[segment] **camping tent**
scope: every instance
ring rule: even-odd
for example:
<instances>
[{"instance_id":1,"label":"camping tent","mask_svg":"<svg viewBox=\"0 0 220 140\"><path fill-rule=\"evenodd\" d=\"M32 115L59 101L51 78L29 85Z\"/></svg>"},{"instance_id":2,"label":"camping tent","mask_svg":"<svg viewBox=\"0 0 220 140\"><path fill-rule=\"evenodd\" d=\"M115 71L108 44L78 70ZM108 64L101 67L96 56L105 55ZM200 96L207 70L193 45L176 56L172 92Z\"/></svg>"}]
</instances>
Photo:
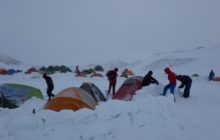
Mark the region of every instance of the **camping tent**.
<instances>
[{"instance_id":1,"label":"camping tent","mask_svg":"<svg viewBox=\"0 0 220 140\"><path fill-rule=\"evenodd\" d=\"M43 74L44 73L52 74L56 72L64 73L71 72L72 72L71 69L66 66L62 65L63 66L50 66L46 68L47 67L41 67L40 70Z\"/></svg>"},{"instance_id":2,"label":"camping tent","mask_svg":"<svg viewBox=\"0 0 220 140\"><path fill-rule=\"evenodd\" d=\"M13 69L10 69L7 71L8 75L12 75L16 73L17 71Z\"/></svg>"},{"instance_id":3,"label":"camping tent","mask_svg":"<svg viewBox=\"0 0 220 140\"><path fill-rule=\"evenodd\" d=\"M86 69L81 72L81 73L86 74L92 74L97 72L93 69L91 67L90 69Z\"/></svg>"},{"instance_id":4,"label":"camping tent","mask_svg":"<svg viewBox=\"0 0 220 140\"><path fill-rule=\"evenodd\" d=\"M105 77L101 74L99 73L95 73L90 76L91 78L94 77Z\"/></svg>"},{"instance_id":5,"label":"camping tent","mask_svg":"<svg viewBox=\"0 0 220 140\"><path fill-rule=\"evenodd\" d=\"M38 68L32 67L28 69L25 73L26 74L31 74L33 72L40 72L36 69Z\"/></svg>"},{"instance_id":6,"label":"camping tent","mask_svg":"<svg viewBox=\"0 0 220 140\"><path fill-rule=\"evenodd\" d=\"M1 68L0 71L0 75L7 75L7 70L3 68Z\"/></svg>"},{"instance_id":7,"label":"camping tent","mask_svg":"<svg viewBox=\"0 0 220 140\"><path fill-rule=\"evenodd\" d=\"M220 82L220 77L216 77L215 76L214 81Z\"/></svg>"},{"instance_id":8,"label":"camping tent","mask_svg":"<svg viewBox=\"0 0 220 140\"><path fill-rule=\"evenodd\" d=\"M135 95L136 90L137 90L141 89L141 85L143 78L144 77L138 76L133 76L135 77L131 77L127 79L126 79L119 89L112 98L114 99L127 100L132 100L134 93Z\"/></svg>"},{"instance_id":9,"label":"camping tent","mask_svg":"<svg viewBox=\"0 0 220 140\"><path fill-rule=\"evenodd\" d=\"M102 71L103 73L104 69L101 65L98 65L94 67L94 70L97 71Z\"/></svg>"},{"instance_id":10,"label":"camping tent","mask_svg":"<svg viewBox=\"0 0 220 140\"><path fill-rule=\"evenodd\" d=\"M79 87L82 89L86 91L93 97L96 102L102 101L106 101L106 99L99 88L94 84L93 83L85 82Z\"/></svg>"},{"instance_id":11,"label":"camping tent","mask_svg":"<svg viewBox=\"0 0 220 140\"><path fill-rule=\"evenodd\" d=\"M32 97L35 97L43 99L43 96L40 90L36 88L30 86L17 84L11 83L7 83L0 85L0 99L1 101L0 106L3 107L9 108L13 108L17 107L23 103L27 100Z\"/></svg>"},{"instance_id":12,"label":"camping tent","mask_svg":"<svg viewBox=\"0 0 220 140\"><path fill-rule=\"evenodd\" d=\"M134 74L132 70L126 69L122 72L121 77L126 77L126 78L134 76Z\"/></svg>"},{"instance_id":13,"label":"camping tent","mask_svg":"<svg viewBox=\"0 0 220 140\"><path fill-rule=\"evenodd\" d=\"M87 75L83 73L78 73L80 74L76 74L75 77L87 77Z\"/></svg>"},{"instance_id":14,"label":"camping tent","mask_svg":"<svg viewBox=\"0 0 220 140\"><path fill-rule=\"evenodd\" d=\"M44 109L48 109L52 110L57 111L57 112L65 109L67 110L71 110L75 111L80 109L83 108L95 109L95 107L97 104L96 102L91 95L84 90L83 90L79 88L74 87L71 87L67 88L58 93L54 98L47 103L45 104Z\"/></svg>"}]
</instances>

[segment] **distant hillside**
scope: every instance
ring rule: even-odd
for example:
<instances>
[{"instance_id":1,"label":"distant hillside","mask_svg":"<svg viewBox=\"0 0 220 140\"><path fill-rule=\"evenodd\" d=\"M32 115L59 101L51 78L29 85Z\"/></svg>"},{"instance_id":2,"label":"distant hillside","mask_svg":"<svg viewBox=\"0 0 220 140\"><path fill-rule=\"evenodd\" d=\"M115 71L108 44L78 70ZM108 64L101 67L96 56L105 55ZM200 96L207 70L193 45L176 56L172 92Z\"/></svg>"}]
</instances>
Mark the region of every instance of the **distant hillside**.
<instances>
[{"instance_id":1,"label":"distant hillside","mask_svg":"<svg viewBox=\"0 0 220 140\"><path fill-rule=\"evenodd\" d=\"M166 52L149 56L139 61L137 61L126 67L131 68L135 71L135 74L142 74L144 71L145 73L150 70L154 71L155 75L162 74L158 76L163 76L164 74L163 70L165 67L169 67L173 69L177 74L189 74L187 75L197 74L207 76L212 69L216 72L216 75L220 75L220 68L217 61L220 59L220 54L219 56L220 48L220 44L217 45L208 47L199 47L189 50L175 50L172 52Z\"/></svg>"},{"instance_id":2,"label":"distant hillside","mask_svg":"<svg viewBox=\"0 0 220 140\"><path fill-rule=\"evenodd\" d=\"M91 64L81 67L81 69L93 68L98 65L101 65L104 69L105 71L118 67L116 68L122 69L128 65L129 65L129 63L119 60L113 60L105 63L99 64Z\"/></svg>"},{"instance_id":3,"label":"distant hillside","mask_svg":"<svg viewBox=\"0 0 220 140\"><path fill-rule=\"evenodd\" d=\"M22 64L22 62L17 60L17 59L11 57L4 54L0 53L0 63L7 65L17 65Z\"/></svg>"}]
</instances>

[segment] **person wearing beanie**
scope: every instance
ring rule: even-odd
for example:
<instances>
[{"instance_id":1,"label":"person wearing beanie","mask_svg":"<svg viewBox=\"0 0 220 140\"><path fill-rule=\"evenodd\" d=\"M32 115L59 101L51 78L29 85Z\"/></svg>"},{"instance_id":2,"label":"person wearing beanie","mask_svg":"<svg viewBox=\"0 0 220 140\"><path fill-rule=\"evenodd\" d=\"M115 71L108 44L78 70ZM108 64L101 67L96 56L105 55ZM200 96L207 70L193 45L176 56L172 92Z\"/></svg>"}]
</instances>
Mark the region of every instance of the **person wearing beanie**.
<instances>
[{"instance_id":1,"label":"person wearing beanie","mask_svg":"<svg viewBox=\"0 0 220 140\"><path fill-rule=\"evenodd\" d=\"M171 92L174 96L174 93L176 85L176 77L175 73L170 70L171 69L167 67L167 68L164 69L164 70L168 77L169 83L164 87L162 95L166 96L167 90L170 89L170 94Z\"/></svg>"},{"instance_id":2,"label":"person wearing beanie","mask_svg":"<svg viewBox=\"0 0 220 140\"><path fill-rule=\"evenodd\" d=\"M144 76L141 86L142 84L142 87L150 85L152 83L153 84L157 84L158 86L159 82L154 78L153 79L153 75L152 77L153 73L154 72L150 71Z\"/></svg>"},{"instance_id":3,"label":"person wearing beanie","mask_svg":"<svg viewBox=\"0 0 220 140\"><path fill-rule=\"evenodd\" d=\"M185 75L178 75L177 74L176 79L181 82L181 85L177 88L184 88L184 92L183 97L186 98L190 97L190 89L192 84L192 80L189 76Z\"/></svg>"}]
</instances>

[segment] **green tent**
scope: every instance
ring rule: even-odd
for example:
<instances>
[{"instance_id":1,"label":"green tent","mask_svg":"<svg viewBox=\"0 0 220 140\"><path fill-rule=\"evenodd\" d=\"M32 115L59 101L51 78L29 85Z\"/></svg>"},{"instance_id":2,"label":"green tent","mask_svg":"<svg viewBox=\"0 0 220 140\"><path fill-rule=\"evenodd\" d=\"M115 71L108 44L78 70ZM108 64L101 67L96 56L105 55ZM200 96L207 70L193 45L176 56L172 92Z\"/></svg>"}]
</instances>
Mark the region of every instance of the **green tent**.
<instances>
[{"instance_id":1,"label":"green tent","mask_svg":"<svg viewBox=\"0 0 220 140\"><path fill-rule=\"evenodd\" d=\"M85 74L89 74L96 73L96 71L94 69L90 68L91 69L86 69L81 72L81 73Z\"/></svg>"},{"instance_id":2,"label":"green tent","mask_svg":"<svg viewBox=\"0 0 220 140\"><path fill-rule=\"evenodd\" d=\"M1 85L0 86L0 107L11 108L15 108L19 106L25 102L27 100L33 97L35 97L43 99L43 96L40 90L36 88L30 86L18 84L12 83L6 83Z\"/></svg>"},{"instance_id":3,"label":"green tent","mask_svg":"<svg viewBox=\"0 0 220 140\"><path fill-rule=\"evenodd\" d=\"M71 72L72 72L71 69L66 66L62 65L63 66L50 66L46 68L47 67L44 67L40 68L41 71L47 73L52 74L56 72L64 73Z\"/></svg>"}]
</instances>

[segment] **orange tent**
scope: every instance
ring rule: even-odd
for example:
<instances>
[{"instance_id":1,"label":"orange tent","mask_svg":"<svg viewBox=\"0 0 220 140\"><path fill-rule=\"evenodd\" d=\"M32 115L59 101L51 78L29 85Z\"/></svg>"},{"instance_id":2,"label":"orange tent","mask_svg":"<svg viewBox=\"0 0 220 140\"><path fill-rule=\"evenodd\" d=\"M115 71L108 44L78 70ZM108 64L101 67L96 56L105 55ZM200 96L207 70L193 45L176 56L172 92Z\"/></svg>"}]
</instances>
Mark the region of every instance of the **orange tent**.
<instances>
[{"instance_id":1,"label":"orange tent","mask_svg":"<svg viewBox=\"0 0 220 140\"><path fill-rule=\"evenodd\" d=\"M57 111L66 110L71 110L76 111L82 108L95 109L95 107L97 104L96 102L91 95L82 89L74 87L70 87L63 90L55 96L52 100L48 101L49 102L45 104L44 109L48 109L53 110L59 112Z\"/></svg>"},{"instance_id":2,"label":"orange tent","mask_svg":"<svg viewBox=\"0 0 220 140\"><path fill-rule=\"evenodd\" d=\"M126 77L126 78L134 76L134 74L132 70L126 69L122 72L121 77Z\"/></svg>"},{"instance_id":3,"label":"orange tent","mask_svg":"<svg viewBox=\"0 0 220 140\"><path fill-rule=\"evenodd\" d=\"M129 70L126 72L127 77L128 76L134 76L134 75L133 71Z\"/></svg>"}]
</instances>

